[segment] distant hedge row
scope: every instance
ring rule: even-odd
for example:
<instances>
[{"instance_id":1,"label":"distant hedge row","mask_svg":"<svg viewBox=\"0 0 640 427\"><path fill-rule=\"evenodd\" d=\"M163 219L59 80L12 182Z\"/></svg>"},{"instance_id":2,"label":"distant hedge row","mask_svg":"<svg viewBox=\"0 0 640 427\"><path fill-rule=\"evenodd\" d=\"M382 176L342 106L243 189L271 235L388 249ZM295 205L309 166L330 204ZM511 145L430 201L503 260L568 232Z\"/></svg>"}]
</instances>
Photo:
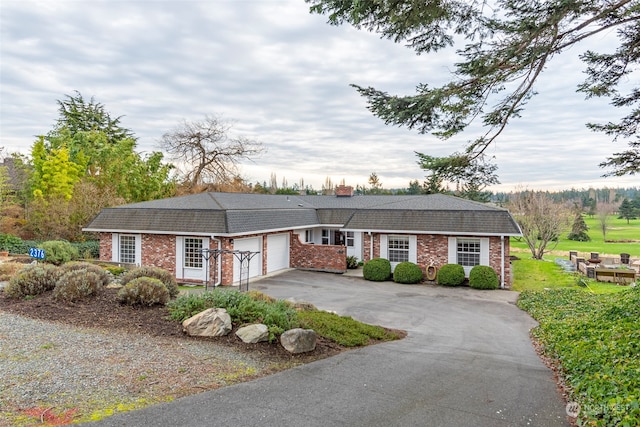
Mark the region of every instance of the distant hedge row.
<instances>
[{"instance_id":1,"label":"distant hedge row","mask_svg":"<svg viewBox=\"0 0 640 427\"><path fill-rule=\"evenodd\" d=\"M24 240L17 236L10 234L0 233L0 251L7 251L11 254L19 254L24 255L28 254L30 248L35 248L46 249L46 247L55 248L65 246L71 247L71 256L70 260L81 259L79 258L90 259L95 259L99 258L99 241L93 240L82 242L52 241L46 241Z\"/></svg>"}]
</instances>

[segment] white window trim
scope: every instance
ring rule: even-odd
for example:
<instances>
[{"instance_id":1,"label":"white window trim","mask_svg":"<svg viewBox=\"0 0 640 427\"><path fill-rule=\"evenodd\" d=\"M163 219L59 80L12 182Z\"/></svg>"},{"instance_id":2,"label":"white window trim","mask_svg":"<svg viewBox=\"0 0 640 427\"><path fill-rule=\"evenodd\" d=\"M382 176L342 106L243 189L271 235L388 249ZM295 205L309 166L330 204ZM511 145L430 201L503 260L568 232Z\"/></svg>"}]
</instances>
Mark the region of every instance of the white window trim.
<instances>
[{"instance_id":1,"label":"white window trim","mask_svg":"<svg viewBox=\"0 0 640 427\"><path fill-rule=\"evenodd\" d=\"M112 233L112 261L116 262L120 262L120 236L131 236L135 238L135 264L139 266L141 265L141 234L117 233Z\"/></svg>"},{"instance_id":2,"label":"white window trim","mask_svg":"<svg viewBox=\"0 0 640 427\"><path fill-rule=\"evenodd\" d=\"M417 235L404 235L396 234L392 235L382 234L380 237L380 258L389 259L388 250L388 239L390 236L397 237L409 237L409 262L417 263ZM392 272L398 263L391 262Z\"/></svg>"},{"instance_id":3,"label":"white window trim","mask_svg":"<svg viewBox=\"0 0 640 427\"><path fill-rule=\"evenodd\" d=\"M489 238L468 238L448 237L448 263L453 264L458 264L457 255L457 247L458 239L465 240L480 240L480 265L488 266L490 265L489 248ZM468 278L468 276L472 267L470 266L464 266L465 274Z\"/></svg>"}]
</instances>

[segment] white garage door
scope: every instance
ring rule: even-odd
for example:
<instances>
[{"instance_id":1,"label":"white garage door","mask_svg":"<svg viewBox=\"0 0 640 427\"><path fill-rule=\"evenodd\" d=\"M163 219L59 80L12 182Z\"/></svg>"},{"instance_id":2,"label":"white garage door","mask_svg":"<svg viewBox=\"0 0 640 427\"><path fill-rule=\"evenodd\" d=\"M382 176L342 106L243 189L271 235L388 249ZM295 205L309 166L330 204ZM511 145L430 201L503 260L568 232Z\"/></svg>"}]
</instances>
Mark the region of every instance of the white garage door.
<instances>
[{"instance_id":1,"label":"white garage door","mask_svg":"<svg viewBox=\"0 0 640 427\"><path fill-rule=\"evenodd\" d=\"M260 237L252 237L254 238L234 239L233 250L242 251L260 252L252 257L249 263L249 269L247 272L246 265L242 267L242 278L244 279L259 276L262 274L262 241ZM237 255L234 253L234 268L233 272L234 282L238 282L240 279L240 271L241 265Z\"/></svg>"},{"instance_id":2,"label":"white garage door","mask_svg":"<svg viewBox=\"0 0 640 427\"><path fill-rule=\"evenodd\" d=\"M267 273L269 273L290 267L289 266L289 233L279 234L267 236Z\"/></svg>"}]
</instances>

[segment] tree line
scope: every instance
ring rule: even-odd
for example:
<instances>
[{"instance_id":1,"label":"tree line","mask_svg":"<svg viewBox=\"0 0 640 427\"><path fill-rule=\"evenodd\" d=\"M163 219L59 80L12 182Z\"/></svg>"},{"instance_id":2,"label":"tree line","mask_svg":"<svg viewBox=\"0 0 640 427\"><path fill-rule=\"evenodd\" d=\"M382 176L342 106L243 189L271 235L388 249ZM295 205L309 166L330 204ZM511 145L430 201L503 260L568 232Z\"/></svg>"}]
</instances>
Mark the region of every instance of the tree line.
<instances>
[{"instance_id":1,"label":"tree line","mask_svg":"<svg viewBox=\"0 0 640 427\"><path fill-rule=\"evenodd\" d=\"M259 153L262 149L261 144L243 137L230 136L231 125L217 116L207 116L201 121L181 123L163 136L160 145L168 156L159 151L143 154L137 151L137 138L132 130L122 126L120 117L113 117L101 103L92 98L87 100L78 91L58 101L58 117L52 129L36 138L28 155L4 152L4 147L0 147L0 227L0 233L10 233L26 239L46 240L57 239L80 241L86 238L81 230L102 208L202 191L246 191L251 189L239 175L237 165L239 160Z\"/></svg>"}]
</instances>

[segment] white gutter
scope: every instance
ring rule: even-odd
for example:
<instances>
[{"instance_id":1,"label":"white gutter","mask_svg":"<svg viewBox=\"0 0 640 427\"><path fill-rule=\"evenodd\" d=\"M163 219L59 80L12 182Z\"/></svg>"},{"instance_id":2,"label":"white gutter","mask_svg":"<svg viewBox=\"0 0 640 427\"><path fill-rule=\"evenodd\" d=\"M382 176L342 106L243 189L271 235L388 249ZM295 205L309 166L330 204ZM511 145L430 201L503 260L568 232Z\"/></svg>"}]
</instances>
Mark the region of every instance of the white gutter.
<instances>
[{"instance_id":1,"label":"white gutter","mask_svg":"<svg viewBox=\"0 0 640 427\"><path fill-rule=\"evenodd\" d=\"M215 263L217 264L217 281L213 284L214 288L220 286L221 284L221 278L222 266L221 268L222 260L220 256L220 259L216 259L220 262ZM218 246L218 249L221 249L221 240L212 235L211 238L212 240L217 242ZM206 262L209 263L209 261Z\"/></svg>"}]
</instances>

